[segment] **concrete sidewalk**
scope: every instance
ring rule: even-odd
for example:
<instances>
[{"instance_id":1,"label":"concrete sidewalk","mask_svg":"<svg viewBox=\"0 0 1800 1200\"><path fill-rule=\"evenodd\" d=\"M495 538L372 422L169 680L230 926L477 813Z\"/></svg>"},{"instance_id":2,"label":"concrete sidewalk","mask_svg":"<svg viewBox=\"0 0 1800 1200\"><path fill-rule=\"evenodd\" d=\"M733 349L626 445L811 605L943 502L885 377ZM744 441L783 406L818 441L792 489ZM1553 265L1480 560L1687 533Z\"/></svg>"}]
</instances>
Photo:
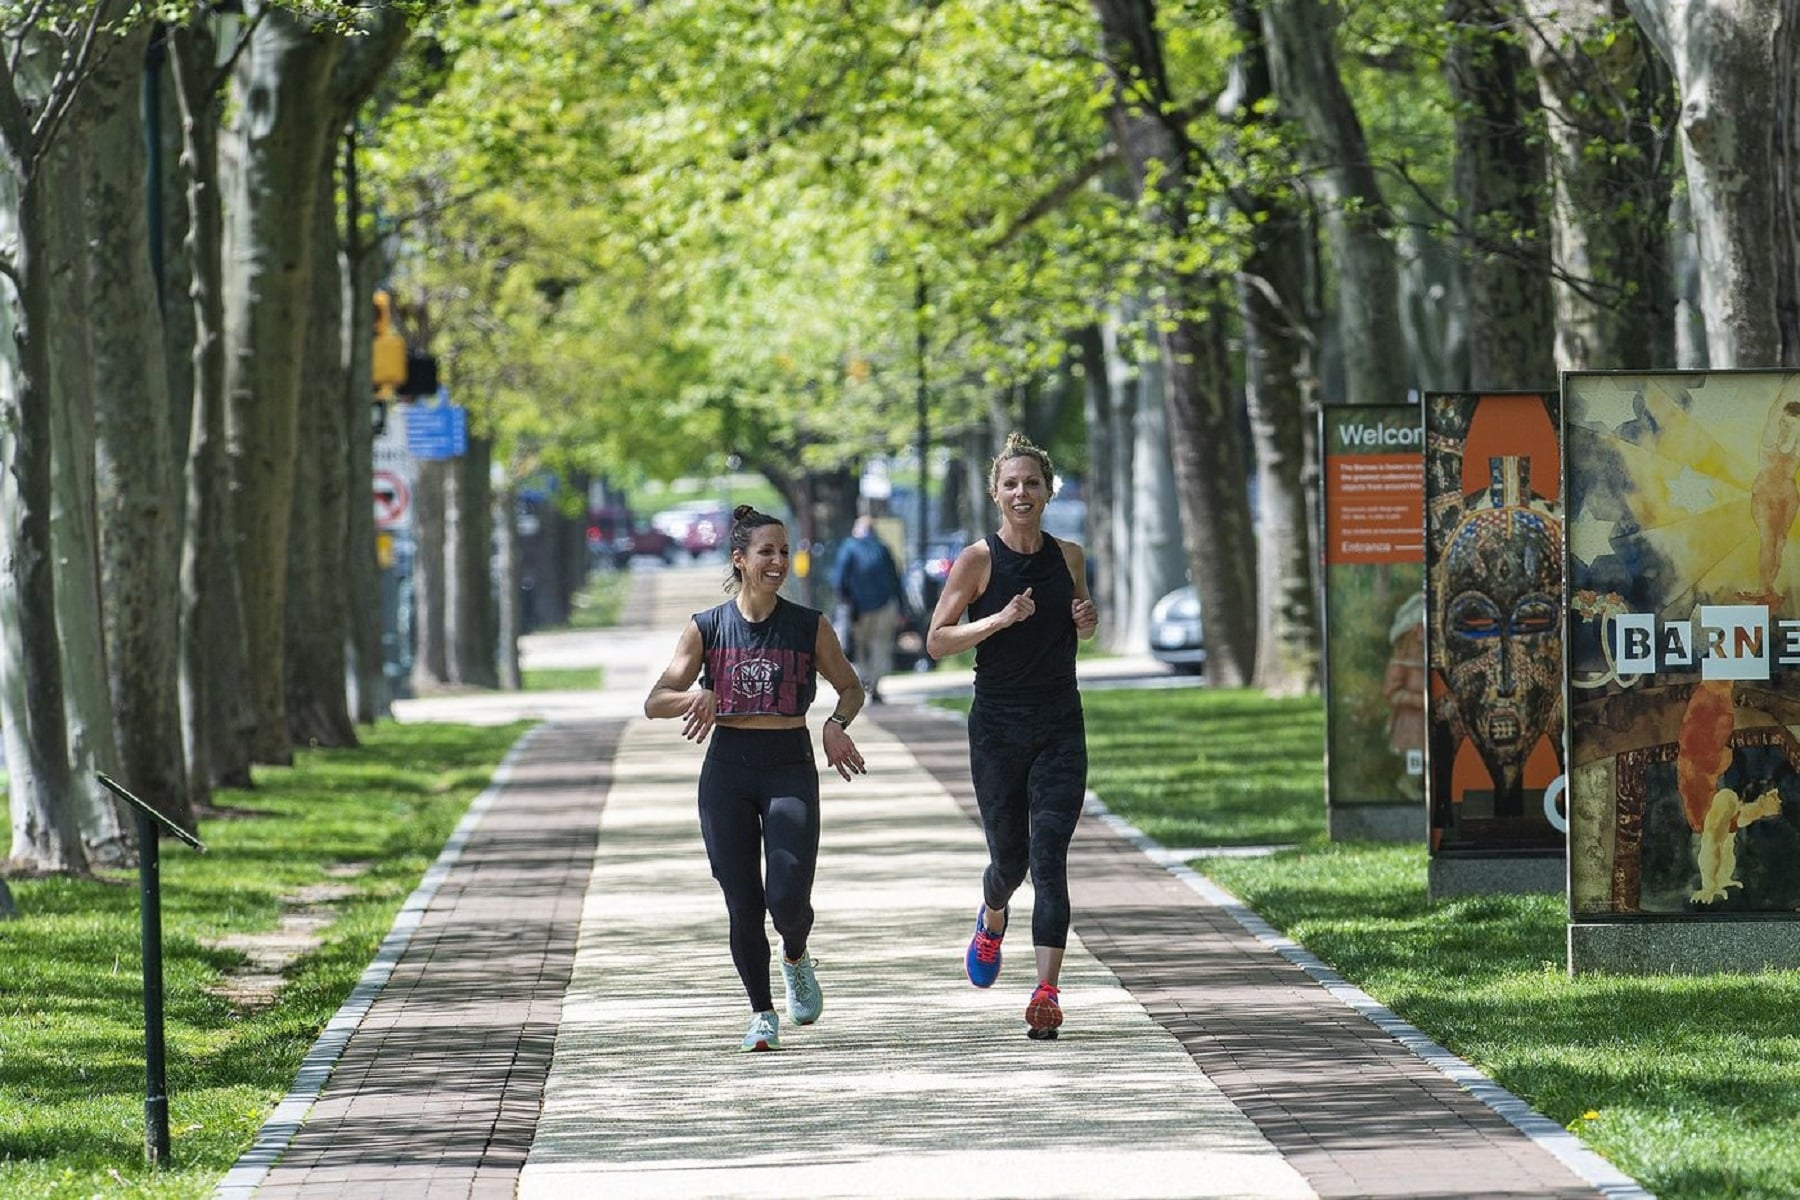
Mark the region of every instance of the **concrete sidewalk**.
<instances>
[{"instance_id":1,"label":"concrete sidewalk","mask_svg":"<svg viewBox=\"0 0 1800 1200\"><path fill-rule=\"evenodd\" d=\"M550 724L530 735L471 814L258 1143L217 1194L236 1197L1020 1196L1627 1197L1645 1194L1566 1134L1463 1066L1425 1061L1435 1049L1366 1000L1257 935L1229 900L1160 865L1112 821L1085 816L1070 860L1077 921L1063 985L1068 1022L1056 1043L1024 1038L1021 1012L1033 978L1023 938L991 992L969 988L961 969L982 863L961 721L913 705L887 704L856 724L872 773L849 784L827 774L814 940L827 1005L817 1026L784 1029L782 1053L744 1056L736 1050L748 1013L726 951L724 906L706 868L692 807L700 754L668 724L633 718Z\"/></svg>"},{"instance_id":2,"label":"concrete sidewalk","mask_svg":"<svg viewBox=\"0 0 1800 1200\"><path fill-rule=\"evenodd\" d=\"M1028 1042L1021 1015L1034 978L1025 937L993 991L971 989L960 970L984 858L979 832L893 736L864 721L856 731L871 771L851 784L829 774L812 952L819 960L825 1015L811 1028L782 1027L782 1053L744 1056L736 1049L749 1013L727 953L723 907L696 831L693 791L698 754L670 724L637 723L629 729L617 759L542 1117L518 1191L522 1199L725 1196L1312 1196L1304 1181L1089 952L1072 943L1063 987L1070 1018L1058 1043Z\"/></svg>"}]
</instances>

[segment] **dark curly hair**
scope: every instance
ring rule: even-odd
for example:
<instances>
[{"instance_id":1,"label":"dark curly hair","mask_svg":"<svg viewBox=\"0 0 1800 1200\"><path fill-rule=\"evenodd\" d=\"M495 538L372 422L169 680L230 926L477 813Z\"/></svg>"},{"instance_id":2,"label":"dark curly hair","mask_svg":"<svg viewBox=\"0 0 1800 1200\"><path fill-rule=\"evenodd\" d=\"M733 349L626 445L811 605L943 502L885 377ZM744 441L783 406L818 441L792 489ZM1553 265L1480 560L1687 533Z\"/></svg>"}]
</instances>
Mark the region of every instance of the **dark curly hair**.
<instances>
[{"instance_id":1,"label":"dark curly hair","mask_svg":"<svg viewBox=\"0 0 1800 1200\"><path fill-rule=\"evenodd\" d=\"M729 546L732 554L747 552L755 530L770 525L780 525L785 524L780 518L760 511L748 504L742 504L733 509ZM730 571L723 584L724 590L729 594L734 594L742 585L741 569L733 561Z\"/></svg>"}]
</instances>

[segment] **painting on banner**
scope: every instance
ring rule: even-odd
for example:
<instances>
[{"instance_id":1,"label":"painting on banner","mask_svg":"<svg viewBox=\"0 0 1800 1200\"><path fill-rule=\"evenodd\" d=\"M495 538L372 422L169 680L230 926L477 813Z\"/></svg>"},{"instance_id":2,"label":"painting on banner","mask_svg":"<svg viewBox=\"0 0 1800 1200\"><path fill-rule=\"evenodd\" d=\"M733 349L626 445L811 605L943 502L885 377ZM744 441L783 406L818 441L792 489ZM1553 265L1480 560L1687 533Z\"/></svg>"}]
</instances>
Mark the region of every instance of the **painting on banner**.
<instances>
[{"instance_id":1,"label":"painting on banner","mask_svg":"<svg viewBox=\"0 0 1800 1200\"><path fill-rule=\"evenodd\" d=\"M1792 914L1800 910L1800 556L1800 373L1785 370L1646 373L1569 373L1564 380L1568 588L1570 897L1572 919Z\"/></svg>"},{"instance_id":2,"label":"painting on banner","mask_svg":"<svg viewBox=\"0 0 1800 1200\"><path fill-rule=\"evenodd\" d=\"M1535 393L1435 393L1424 396L1426 436L1425 599L1430 698L1426 751L1431 848L1433 854L1563 853L1564 836L1544 810L1544 790L1563 772L1563 536L1558 396Z\"/></svg>"},{"instance_id":3,"label":"painting on banner","mask_svg":"<svg viewBox=\"0 0 1800 1200\"><path fill-rule=\"evenodd\" d=\"M1329 806L1392 805L1423 801L1426 683L1422 587L1424 479L1421 411L1415 404L1325 407L1322 415L1321 440L1324 485L1325 657L1327 802Z\"/></svg>"}]
</instances>

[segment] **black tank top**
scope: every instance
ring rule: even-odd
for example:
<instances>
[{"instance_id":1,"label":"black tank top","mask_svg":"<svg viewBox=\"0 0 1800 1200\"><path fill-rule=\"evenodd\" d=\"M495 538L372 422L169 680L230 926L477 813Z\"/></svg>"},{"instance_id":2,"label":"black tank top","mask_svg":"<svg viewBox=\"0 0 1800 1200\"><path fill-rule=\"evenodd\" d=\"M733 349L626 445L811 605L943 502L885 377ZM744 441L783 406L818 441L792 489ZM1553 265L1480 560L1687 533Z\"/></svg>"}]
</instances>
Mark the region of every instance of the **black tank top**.
<instances>
[{"instance_id":1,"label":"black tank top","mask_svg":"<svg viewBox=\"0 0 1800 1200\"><path fill-rule=\"evenodd\" d=\"M765 621L752 623L745 618L734 600L693 615L704 643L701 686L716 692L719 716L750 715L805 716L816 694L815 650L821 612L777 597L775 609Z\"/></svg>"},{"instance_id":2,"label":"black tank top","mask_svg":"<svg viewBox=\"0 0 1800 1200\"><path fill-rule=\"evenodd\" d=\"M1012 598L1030 587L1036 611L1027 619L994 634L976 646L975 696L1006 703L1047 701L1076 693L1075 661L1077 638L1071 608L1075 595L1074 584L1059 542L1045 532L1041 549L1033 555L1020 554L1008 548L996 533L986 537L990 555L990 576L985 590L967 608L972 621L1000 612Z\"/></svg>"}]
</instances>

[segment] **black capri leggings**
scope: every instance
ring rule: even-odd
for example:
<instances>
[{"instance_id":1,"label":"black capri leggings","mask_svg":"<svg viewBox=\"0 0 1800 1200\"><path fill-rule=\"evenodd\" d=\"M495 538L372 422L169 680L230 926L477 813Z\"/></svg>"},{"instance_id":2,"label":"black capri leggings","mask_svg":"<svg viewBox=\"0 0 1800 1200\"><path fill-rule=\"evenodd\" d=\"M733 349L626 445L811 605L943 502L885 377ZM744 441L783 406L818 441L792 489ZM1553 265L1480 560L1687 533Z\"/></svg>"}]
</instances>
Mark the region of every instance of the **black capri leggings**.
<instances>
[{"instance_id":1,"label":"black capri leggings","mask_svg":"<svg viewBox=\"0 0 1800 1200\"><path fill-rule=\"evenodd\" d=\"M1087 777L1085 727L1079 694L1042 705L1006 705L975 699L969 718L971 772L991 861L983 874L984 901L991 909L1002 910L1030 872L1035 892L1031 934L1034 946L1065 948L1072 917L1066 874L1067 853L1085 800Z\"/></svg>"},{"instance_id":2,"label":"black capri leggings","mask_svg":"<svg viewBox=\"0 0 1800 1200\"><path fill-rule=\"evenodd\" d=\"M780 935L788 958L798 958L805 951L814 916L811 900L820 837L819 780L807 729L752 730L715 726L699 779L698 806L701 829L713 876L721 887L728 910L731 954L753 1012L772 1010L770 947L765 928L765 912Z\"/></svg>"}]
</instances>

